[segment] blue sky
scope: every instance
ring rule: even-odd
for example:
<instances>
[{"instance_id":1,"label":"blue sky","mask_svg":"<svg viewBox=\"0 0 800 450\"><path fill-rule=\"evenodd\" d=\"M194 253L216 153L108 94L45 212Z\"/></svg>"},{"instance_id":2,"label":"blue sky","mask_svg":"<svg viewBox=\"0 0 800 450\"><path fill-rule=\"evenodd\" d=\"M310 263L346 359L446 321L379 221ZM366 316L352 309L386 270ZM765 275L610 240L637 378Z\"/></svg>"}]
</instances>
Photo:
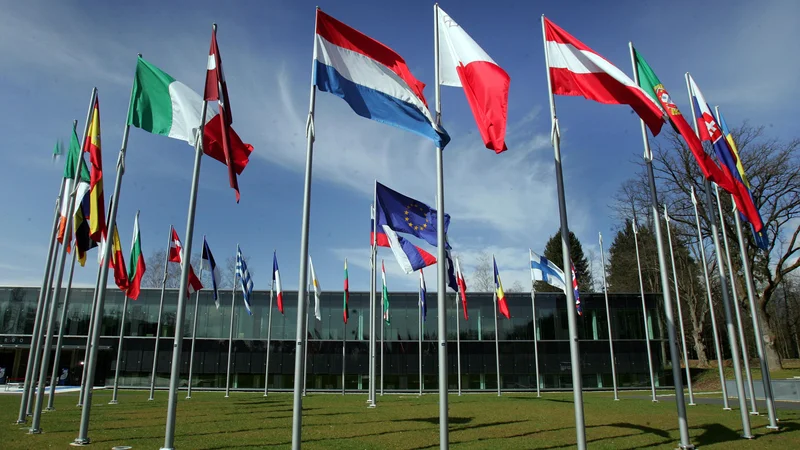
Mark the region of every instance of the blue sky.
<instances>
[{"instance_id":1,"label":"blue sky","mask_svg":"<svg viewBox=\"0 0 800 450\"><path fill-rule=\"evenodd\" d=\"M315 6L393 48L404 57L415 76L427 84L426 97L433 101L433 15L431 2L305 1L238 1L222 7L219 1L165 2L30 1L5 3L0 16L0 93L10 107L0 114L6 135L0 154L5 168L0 184L5 194L6 219L0 222L0 284L40 285L54 200L59 186L63 161L53 166L50 154L56 139L68 139L72 119L78 119L82 130L92 86L99 88L107 196L112 191L114 165L118 154L137 53L199 92L202 88L212 21L219 24L218 35L237 133L256 148L239 182L243 198L237 206L223 165L206 157L202 164L194 247L205 233L218 261L234 254L237 241L250 257L256 288L269 288L272 250L277 248L285 289L297 289L297 278L307 109L313 39ZM444 155L446 211L452 215L450 238L468 275L480 250L496 253L506 287L518 281L528 285L527 248L540 249L559 226L540 20L543 13L630 75L628 41L632 39L687 114L683 74L690 70L709 101L721 105L731 126L745 120L766 125L772 137L794 137L799 60L785 51L800 40L800 3L792 1L732 1L612 2L533 2L442 1L441 5L511 76L507 153L498 156L483 147L462 90L442 87L443 123L453 138ZM375 179L433 206L435 187L435 152L428 140L354 115L342 100L323 92L317 95L310 249L323 290L341 290L342 259L348 257L352 289L367 289L369 203ZM586 251L597 250L597 231L603 232L610 244L616 221L609 206L619 184L632 175L642 151L639 123L628 107L600 105L580 98L557 97L569 220ZM118 218L123 247L128 249L136 209L140 210L144 254L164 247L170 223L184 238L193 153L185 143L131 129ZM391 289L415 290L418 277L404 274L384 250ZM97 267L91 263L76 271L75 284L93 285ZM431 269L429 287L437 284Z\"/></svg>"}]
</instances>

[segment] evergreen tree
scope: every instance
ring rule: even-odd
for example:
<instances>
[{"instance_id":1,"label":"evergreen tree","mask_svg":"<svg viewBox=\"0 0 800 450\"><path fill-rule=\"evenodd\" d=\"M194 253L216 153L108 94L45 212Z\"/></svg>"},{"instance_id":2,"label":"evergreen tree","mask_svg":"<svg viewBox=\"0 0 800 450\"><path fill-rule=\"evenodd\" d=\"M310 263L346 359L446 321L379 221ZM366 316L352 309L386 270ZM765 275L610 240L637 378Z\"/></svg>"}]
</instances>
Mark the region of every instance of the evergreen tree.
<instances>
[{"instance_id":1,"label":"evergreen tree","mask_svg":"<svg viewBox=\"0 0 800 450\"><path fill-rule=\"evenodd\" d=\"M580 292L592 292L594 284L592 280L592 275L589 269L589 263L584 253L580 242L573 232L570 232L570 255L574 264ZM561 241L561 234L560 229L548 240L544 250L544 256L559 267L563 266L563 257ZM535 289L541 292L559 292L560 290L542 282L536 282ZM571 270L567 266L565 272Z\"/></svg>"},{"instance_id":2,"label":"evergreen tree","mask_svg":"<svg viewBox=\"0 0 800 450\"><path fill-rule=\"evenodd\" d=\"M609 292L639 293L640 289L636 255L636 241L630 220L625 219L624 225L618 232L609 249L608 272L607 282ZM644 288L645 292L660 292L660 274L654 233L649 227L641 224L638 227L638 240Z\"/></svg>"}]
</instances>

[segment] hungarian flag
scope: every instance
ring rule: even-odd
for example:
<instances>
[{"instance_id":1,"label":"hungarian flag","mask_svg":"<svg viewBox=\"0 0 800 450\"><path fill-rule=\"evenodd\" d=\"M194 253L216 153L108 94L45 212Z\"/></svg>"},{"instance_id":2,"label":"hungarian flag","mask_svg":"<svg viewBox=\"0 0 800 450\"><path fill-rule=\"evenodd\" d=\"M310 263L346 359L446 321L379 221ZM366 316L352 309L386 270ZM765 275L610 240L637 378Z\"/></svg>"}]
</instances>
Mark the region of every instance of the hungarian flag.
<instances>
[{"instance_id":1,"label":"hungarian flag","mask_svg":"<svg viewBox=\"0 0 800 450\"><path fill-rule=\"evenodd\" d=\"M128 276L130 282L126 293L127 297L137 301L140 291L141 281L146 270L145 261L141 247L141 240L139 224L139 214L138 210L135 219L131 250L129 263Z\"/></svg>"},{"instance_id":2,"label":"hungarian flag","mask_svg":"<svg viewBox=\"0 0 800 450\"><path fill-rule=\"evenodd\" d=\"M557 95L579 96L605 104L627 104L636 112L650 129L654 136L659 133L664 122L662 110L649 95L624 73L600 55L549 20L544 18L547 63L550 75L552 92Z\"/></svg>"},{"instance_id":3,"label":"hungarian flag","mask_svg":"<svg viewBox=\"0 0 800 450\"><path fill-rule=\"evenodd\" d=\"M112 246L111 253L111 260L109 261L109 265L113 270L116 285L123 291L127 293L130 284L119 237L117 227L113 225L113 232L111 242Z\"/></svg>"},{"instance_id":4,"label":"hungarian flag","mask_svg":"<svg viewBox=\"0 0 800 450\"><path fill-rule=\"evenodd\" d=\"M486 148L500 153L506 150L505 135L506 130L510 77L455 21L436 5L438 23L440 84L448 86L463 87L469 104Z\"/></svg>"},{"instance_id":5,"label":"hungarian flag","mask_svg":"<svg viewBox=\"0 0 800 450\"><path fill-rule=\"evenodd\" d=\"M460 264L458 259L456 256L455 262L457 283L458 289L461 299L463 310L465 320L468 320L467 302L466 295L466 291L467 289L464 276L463 275L460 268Z\"/></svg>"},{"instance_id":6,"label":"hungarian flag","mask_svg":"<svg viewBox=\"0 0 800 450\"><path fill-rule=\"evenodd\" d=\"M171 226L172 236L168 253L168 261L182 264L183 247L175 229ZM189 294L195 293L203 288L203 286L200 280L196 275L190 263L187 289Z\"/></svg>"},{"instance_id":7,"label":"hungarian flag","mask_svg":"<svg viewBox=\"0 0 800 450\"><path fill-rule=\"evenodd\" d=\"M79 163L83 160L80 145L75 127L73 127L70 145L65 162L63 175L64 179L64 188L62 193L60 205L61 209L57 238L60 243L64 244L65 240L64 238L67 233L66 226L67 218L70 213L73 215L80 210L80 201L89 190L89 174L84 164L80 164L81 175L78 179L77 189L75 186L75 176L76 172L79 168ZM69 205L69 200L72 195L74 195L73 209L70 212ZM67 237L65 245L69 246L71 241L71 237Z\"/></svg>"},{"instance_id":8,"label":"hungarian flag","mask_svg":"<svg viewBox=\"0 0 800 450\"><path fill-rule=\"evenodd\" d=\"M273 257L273 275L272 282L275 289L277 300L277 304L279 312L283 314L284 313L283 300L283 293L282 289L280 276L277 259L276 252L274 252Z\"/></svg>"},{"instance_id":9,"label":"hungarian flag","mask_svg":"<svg viewBox=\"0 0 800 450\"><path fill-rule=\"evenodd\" d=\"M218 104L222 136L222 145L224 161L228 168L230 185L236 192L237 204L240 198L237 176L231 158L231 133L232 117L227 87L216 37L216 26L214 26L212 32L211 43L209 52L205 87L204 94L204 100L209 101L217 100Z\"/></svg>"},{"instance_id":10,"label":"hungarian flag","mask_svg":"<svg viewBox=\"0 0 800 450\"><path fill-rule=\"evenodd\" d=\"M499 310L507 319L510 319L510 312L506 300L496 261L493 254L494 278L496 299Z\"/></svg>"},{"instance_id":11,"label":"hungarian flag","mask_svg":"<svg viewBox=\"0 0 800 450\"><path fill-rule=\"evenodd\" d=\"M347 261L345 258L344 267L344 275L343 298L343 319L345 324L347 323L349 316L348 304L349 302L349 277L347 265Z\"/></svg>"},{"instance_id":12,"label":"hungarian flag","mask_svg":"<svg viewBox=\"0 0 800 450\"><path fill-rule=\"evenodd\" d=\"M99 106L99 99L96 98L93 108L87 136L84 142L84 146L83 151L89 153L91 168L89 199L89 207L90 230L91 239L95 242L100 242L102 238L106 233L106 223L103 188L102 158L101 145L100 119Z\"/></svg>"},{"instance_id":13,"label":"hungarian flag","mask_svg":"<svg viewBox=\"0 0 800 450\"><path fill-rule=\"evenodd\" d=\"M381 262L382 294L383 308L383 319L388 326L390 324L389 305L389 295L386 280L386 276L384 264L383 259Z\"/></svg>"}]
</instances>

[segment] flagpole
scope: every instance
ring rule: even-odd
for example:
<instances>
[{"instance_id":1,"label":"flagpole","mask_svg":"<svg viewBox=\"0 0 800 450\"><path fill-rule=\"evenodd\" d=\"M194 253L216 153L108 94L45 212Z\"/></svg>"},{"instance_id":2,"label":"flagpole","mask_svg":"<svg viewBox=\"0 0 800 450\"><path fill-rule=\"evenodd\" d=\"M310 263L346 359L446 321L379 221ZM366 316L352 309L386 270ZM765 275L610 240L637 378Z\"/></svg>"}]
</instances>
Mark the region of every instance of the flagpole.
<instances>
[{"instance_id":1,"label":"flagpole","mask_svg":"<svg viewBox=\"0 0 800 450\"><path fill-rule=\"evenodd\" d=\"M313 144L315 139L314 122L315 96L316 44L316 29L315 32L309 99L309 111L306 126L307 147L304 185L303 206L301 228L301 236L298 299L298 308L296 324L295 370L293 398L292 439L292 450L300 450L302 443L302 409L301 380L299 376L302 369L303 360L302 349L305 338L304 319L306 305L305 300L306 295L304 291L307 283L307 269L310 213L312 168L313 156ZM315 18L320 8L316 7Z\"/></svg>"},{"instance_id":2,"label":"flagpole","mask_svg":"<svg viewBox=\"0 0 800 450\"><path fill-rule=\"evenodd\" d=\"M112 397L108 404L118 404L118 394L120 367L123 344L125 320L128 303L128 296L123 292L123 298L124 296L122 311L120 326L120 331L118 343L115 367L115 372Z\"/></svg>"},{"instance_id":3,"label":"flagpole","mask_svg":"<svg viewBox=\"0 0 800 450\"><path fill-rule=\"evenodd\" d=\"M614 352L610 310L608 298L608 292L606 276L606 269L605 256L603 246L602 234L598 232L601 255L603 282L603 289L605 301L605 306L606 312L610 355L612 375L612 379L614 391L614 400L619 401L618 393L615 356Z\"/></svg>"},{"instance_id":4,"label":"flagpole","mask_svg":"<svg viewBox=\"0 0 800 450\"><path fill-rule=\"evenodd\" d=\"M531 266L531 291L532 313L533 334L534 346L534 355L535 373L537 397L541 397L540 388L540 379L538 357L538 346L537 323L535 304L535 281L533 273L533 269ZM529 261L532 260L532 250L529 248Z\"/></svg>"},{"instance_id":5,"label":"flagpole","mask_svg":"<svg viewBox=\"0 0 800 450\"><path fill-rule=\"evenodd\" d=\"M742 437L746 439L752 439L750 423L745 396L745 390L743 382L739 357L739 349L736 342L737 338L732 315L727 283L722 256L723 249L720 244L717 226L717 218L713 206L713 201L711 191L711 182L705 178L704 183L707 216L711 227L711 231L717 262L722 301L729 341L739 402L741 419L743 428ZM687 71L685 77L695 130L698 135L697 120L690 83L690 76Z\"/></svg>"},{"instance_id":6,"label":"flagpole","mask_svg":"<svg viewBox=\"0 0 800 450\"><path fill-rule=\"evenodd\" d=\"M493 295L494 313L495 337L496 361L497 395L501 397L500 363L499 360L499 333L498 329L497 308L497 295L496 290Z\"/></svg>"},{"instance_id":7,"label":"flagpole","mask_svg":"<svg viewBox=\"0 0 800 450\"><path fill-rule=\"evenodd\" d=\"M740 312L741 307L739 301L738 294L734 282L735 278L732 263L730 250L719 191L718 186L714 183L714 187L720 221L720 226L724 244L728 272L731 282L731 291L733 298L733 308L735 312L736 321L738 336L742 353L742 357L746 378L751 410L750 415L759 415L757 407L753 382L749 361L749 355L747 349L747 344Z\"/></svg>"},{"instance_id":8,"label":"flagpole","mask_svg":"<svg viewBox=\"0 0 800 450\"><path fill-rule=\"evenodd\" d=\"M641 266L638 242L638 231L636 221L635 211L632 225L635 241L638 276L642 305L643 329L645 336L645 342L647 351L649 375L651 388L652 402L658 402L655 389L652 356L650 342L650 333L648 325L646 305Z\"/></svg>"},{"instance_id":9,"label":"flagpole","mask_svg":"<svg viewBox=\"0 0 800 450\"><path fill-rule=\"evenodd\" d=\"M376 290L377 286L377 216L377 191L377 181L375 181L374 194L372 210L373 218L373 241L371 249L371 278L370 307L369 311L370 317L369 333L370 337L369 346L369 357L370 361L369 376L369 408L374 408L376 405L376 350L375 345L376 341L375 336L376 324L375 315L377 310L376 306L377 298Z\"/></svg>"},{"instance_id":10,"label":"flagpole","mask_svg":"<svg viewBox=\"0 0 800 450\"><path fill-rule=\"evenodd\" d=\"M232 350L232 344L235 309L235 299L236 285L238 278L236 269L234 269L234 278L232 286L231 307L231 315L229 331L229 337L228 354L226 374L226 381L225 398L229 398L231 364ZM239 247L237 242L237 252Z\"/></svg>"},{"instance_id":11,"label":"flagpole","mask_svg":"<svg viewBox=\"0 0 800 450\"><path fill-rule=\"evenodd\" d=\"M423 396L423 367L422 346L423 334L422 309L422 297L418 302L418 345L419 349L418 353L418 357L419 383L419 396Z\"/></svg>"},{"instance_id":12,"label":"flagpole","mask_svg":"<svg viewBox=\"0 0 800 450\"><path fill-rule=\"evenodd\" d=\"M307 294L308 304L307 304L305 321L306 333L305 342L303 348L303 383L302 396L305 397L307 392L307 353L309 341L308 336L308 327L310 312L310 302L309 293L310 289L307 288Z\"/></svg>"},{"instance_id":13,"label":"flagpole","mask_svg":"<svg viewBox=\"0 0 800 450\"><path fill-rule=\"evenodd\" d=\"M189 370L187 386L187 395L186 399L191 399L193 371L193 363L194 359L196 338L199 307L199 300L201 289L196 291L193 319L192 337L189 364ZM199 277L202 283L204 265L201 261ZM204 234L203 238L205 247L205 240L206 236Z\"/></svg>"},{"instance_id":14,"label":"flagpole","mask_svg":"<svg viewBox=\"0 0 800 450\"><path fill-rule=\"evenodd\" d=\"M678 419L680 441L679 448L684 449L693 449L694 445L690 443L683 386L680 370L680 358L677 346L674 320L672 299L669 287L669 278L667 270L666 255L659 214L657 190L652 162L653 156L651 151L644 121L640 119L644 151L644 157L647 173L651 204L651 213L654 220L654 225L662 293L668 337ZM634 56L633 45L629 41L629 46L635 81L638 87L639 79Z\"/></svg>"},{"instance_id":15,"label":"flagpole","mask_svg":"<svg viewBox=\"0 0 800 450\"><path fill-rule=\"evenodd\" d=\"M384 396L384 349L385 343L384 338L386 317L387 311L386 312L384 293L382 288L381 303L382 316L380 321L381 327L381 337L380 360L380 396ZM385 277L385 273L382 271L382 276ZM383 259L382 261L382 268L383 270Z\"/></svg>"},{"instance_id":16,"label":"flagpole","mask_svg":"<svg viewBox=\"0 0 800 450\"><path fill-rule=\"evenodd\" d=\"M272 315L273 305L275 278L273 273L272 281L270 287L270 298L268 320L268 326L267 343L266 350L265 373L265 377L264 396L267 397L268 395L269 369L269 361L271 346L271 337Z\"/></svg>"},{"instance_id":17,"label":"flagpole","mask_svg":"<svg viewBox=\"0 0 800 450\"><path fill-rule=\"evenodd\" d=\"M55 350L55 354L51 376L50 391L48 397L48 404L45 411L54 411L54 400L56 387L58 379L58 367L61 355L64 332L64 325L66 318L66 313L68 308L77 253L77 240L75 240L75 245L73 246L72 259L70 266L64 302L58 324L59 331Z\"/></svg>"},{"instance_id":18,"label":"flagpole","mask_svg":"<svg viewBox=\"0 0 800 450\"><path fill-rule=\"evenodd\" d=\"M173 233L173 226L170 224L168 239L168 244L166 248L164 267L164 275L162 280L162 284L160 296L159 308L157 322L157 327L155 339L153 362L151 373L151 381L148 401L154 401L154 395L158 352L158 348L161 328L166 285L168 274L168 266Z\"/></svg>"},{"instance_id":19,"label":"flagpole","mask_svg":"<svg viewBox=\"0 0 800 450\"><path fill-rule=\"evenodd\" d=\"M443 158L441 145L436 147L437 192L436 199L437 221L437 309L438 364L439 408L440 450L445 450L449 448L448 384L447 332L446 281L446 263L445 210L444 201ZM441 125L440 76L438 17L439 11L437 2L434 7L435 95L435 118L437 127Z\"/></svg>"},{"instance_id":20,"label":"flagpole","mask_svg":"<svg viewBox=\"0 0 800 450\"><path fill-rule=\"evenodd\" d=\"M80 388L78 402L75 407L82 407L86 392L86 383L87 363L89 358L92 339L92 334L94 318L94 312L96 307L97 297L100 287L99 285L102 268L102 266L105 261L100 261L98 264L98 269L96 277L96 285L93 294L89 317L89 323L86 342L85 346ZM98 248L98 252L102 259L103 246L103 242L101 237L101 244Z\"/></svg>"},{"instance_id":21,"label":"flagpole","mask_svg":"<svg viewBox=\"0 0 800 450\"><path fill-rule=\"evenodd\" d=\"M58 222L60 217L60 201L61 193L64 189L64 179L62 175L61 185L55 203L54 216L47 253L44 275L38 298L34 322L34 326L31 337L31 341L20 403L19 415L16 424L24 424L26 421L26 417L29 401L29 393L32 392L34 358L40 353L35 350L41 333L40 329L42 312L45 307L45 300L49 291L51 267L54 257L54 251L56 247L56 239Z\"/></svg>"},{"instance_id":22,"label":"flagpole","mask_svg":"<svg viewBox=\"0 0 800 450\"><path fill-rule=\"evenodd\" d=\"M72 229L73 225L74 209L76 193L81 171L81 164L83 160L82 149L75 167L73 181L73 190L67 201L67 215L65 228L64 243L59 251L54 288L53 299L49 306L45 342L40 367L35 368L40 370L31 427L29 431L30 434L38 434L42 431L40 427L41 416L44 399L44 391L50 360L56 313L61 293L61 289L66 259L66 251L69 241L74 233ZM81 150L88 132L90 117L94 103L97 97L97 87L92 89L91 97L81 141Z\"/></svg>"},{"instance_id":23,"label":"flagpole","mask_svg":"<svg viewBox=\"0 0 800 450\"><path fill-rule=\"evenodd\" d=\"M125 158L130 126L126 123L122 138L122 143L117 162L114 189L111 199L107 222L108 238L102 247L103 254L96 292L96 298L93 306L94 310L90 332L91 340L88 351L89 355L85 363L86 367L85 384L83 398L83 408L81 412L81 419L78 436L71 444L76 446L87 445L91 442L88 436L88 430L91 411L91 401L93 393L93 387L96 370L97 354L102 326L108 276L110 255L113 244L108 240L113 238L116 225L119 198L125 166Z\"/></svg>"},{"instance_id":24,"label":"flagpole","mask_svg":"<svg viewBox=\"0 0 800 450\"><path fill-rule=\"evenodd\" d=\"M458 394L460 397L462 394L461 366L460 338L460 314L459 309L460 297L459 299L460 292L457 291L455 295L456 303L456 323L457 351L457 372Z\"/></svg>"},{"instance_id":25,"label":"flagpole","mask_svg":"<svg viewBox=\"0 0 800 450\"><path fill-rule=\"evenodd\" d=\"M570 341L571 366L573 387L574 410L576 425L577 446L579 450L586 450L586 442L583 401L582 394L582 379L579 352L579 345L577 327L577 320L574 303L574 292L569 287L572 283L571 262L569 250L569 235L563 177L561 163L560 138L549 67L549 56L547 50L547 42L545 28L545 16L542 14L542 28L546 62L548 91L552 126L551 138L554 150L554 158L560 216L563 263L565 278L568 326Z\"/></svg>"},{"instance_id":26,"label":"flagpole","mask_svg":"<svg viewBox=\"0 0 800 450\"><path fill-rule=\"evenodd\" d=\"M723 357L720 339L718 335L715 314L712 299L712 294L709 274L708 273L708 268L699 216L698 206L693 187L691 188L691 197L694 209L698 234L698 245L701 257L703 268L709 309L716 353L723 400L723 410L731 410L729 403L723 365Z\"/></svg>"},{"instance_id":27,"label":"flagpole","mask_svg":"<svg viewBox=\"0 0 800 450\"><path fill-rule=\"evenodd\" d=\"M346 327L347 323L343 320L343 331L342 342L343 346L342 357L342 395L345 396L346 364ZM346 265L346 259L345 261L345 267Z\"/></svg>"},{"instance_id":28,"label":"flagpole","mask_svg":"<svg viewBox=\"0 0 800 450\"><path fill-rule=\"evenodd\" d=\"M46 318L46 313L52 300L54 289L53 285L55 277L56 264L51 264L42 313L39 322L39 329L36 344L34 362L32 369L32 377L29 390L27 396L27 401L26 416L33 416L33 409L35 401L35 396L37 391L36 386L38 382L39 369L42 352L42 347L44 344L44 322ZM52 255L54 262L61 244L57 243Z\"/></svg>"},{"instance_id":29,"label":"flagpole","mask_svg":"<svg viewBox=\"0 0 800 450\"><path fill-rule=\"evenodd\" d=\"M778 427L768 362L764 355L762 336L758 312L756 308L753 278L747 251L747 246L743 236L741 223L735 201L733 215L734 215L744 272L753 327L757 352L759 357L760 364L767 408L770 423L766 428L777 431Z\"/></svg>"},{"instance_id":30,"label":"flagpole","mask_svg":"<svg viewBox=\"0 0 800 450\"><path fill-rule=\"evenodd\" d=\"M681 307L678 281L677 270L674 257L674 252L671 235L670 220L667 210L666 203L664 206L664 218L666 225L671 262L678 314L678 318L680 326L681 339L683 348L683 357L685 364L685 370L687 381L689 400L689 405L692 406L696 405L694 401L691 376L689 364L687 347Z\"/></svg>"}]
</instances>

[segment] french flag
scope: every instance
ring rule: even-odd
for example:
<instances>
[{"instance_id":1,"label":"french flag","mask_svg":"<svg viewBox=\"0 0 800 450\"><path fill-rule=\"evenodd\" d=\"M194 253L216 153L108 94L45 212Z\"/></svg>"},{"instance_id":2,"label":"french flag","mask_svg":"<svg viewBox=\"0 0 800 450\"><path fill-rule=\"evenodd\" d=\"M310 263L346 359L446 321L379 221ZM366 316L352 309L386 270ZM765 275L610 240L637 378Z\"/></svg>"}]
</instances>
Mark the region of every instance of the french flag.
<instances>
[{"instance_id":1,"label":"french flag","mask_svg":"<svg viewBox=\"0 0 800 450\"><path fill-rule=\"evenodd\" d=\"M319 90L331 93L344 99L357 115L410 131L434 141L442 149L451 140L446 131L437 125L427 106L423 93L425 85L414 77L402 57L383 44L350 27L317 9L316 24L316 39L314 52L315 66L314 83Z\"/></svg>"},{"instance_id":2,"label":"french flag","mask_svg":"<svg viewBox=\"0 0 800 450\"><path fill-rule=\"evenodd\" d=\"M406 273L410 273L434 264L438 261L434 256L400 236L386 224L374 231L374 218L371 222L370 236L370 244L382 247L389 247L392 251L397 261L401 267Z\"/></svg>"},{"instance_id":3,"label":"french flag","mask_svg":"<svg viewBox=\"0 0 800 450\"><path fill-rule=\"evenodd\" d=\"M281 283L280 275L278 265L276 252L274 252L273 257L273 277L272 282L276 292L277 302L278 309L280 313L284 314L283 301L283 293Z\"/></svg>"}]
</instances>

